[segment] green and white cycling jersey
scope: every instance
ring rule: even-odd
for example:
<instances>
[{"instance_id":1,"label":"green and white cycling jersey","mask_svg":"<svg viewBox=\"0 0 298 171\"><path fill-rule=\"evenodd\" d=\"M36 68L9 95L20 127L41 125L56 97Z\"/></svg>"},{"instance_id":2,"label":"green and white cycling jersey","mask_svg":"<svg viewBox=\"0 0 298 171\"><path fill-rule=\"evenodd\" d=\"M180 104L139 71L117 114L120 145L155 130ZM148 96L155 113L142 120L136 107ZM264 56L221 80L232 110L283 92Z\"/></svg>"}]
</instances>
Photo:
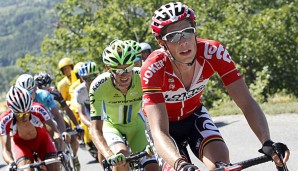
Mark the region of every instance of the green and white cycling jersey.
<instances>
[{"instance_id":1,"label":"green and white cycling jersey","mask_svg":"<svg viewBox=\"0 0 298 171\"><path fill-rule=\"evenodd\" d=\"M107 120L113 124L129 124L138 117L138 113L141 111L142 99L142 94L143 96L139 72L139 68L133 68L132 82L129 89L125 96L117 89L114 86L111 79L111 75L108 71L98 76L92 83L90 87L89 93L90 101L90 108L91 120Z\"/></svg>"}]
</instances>

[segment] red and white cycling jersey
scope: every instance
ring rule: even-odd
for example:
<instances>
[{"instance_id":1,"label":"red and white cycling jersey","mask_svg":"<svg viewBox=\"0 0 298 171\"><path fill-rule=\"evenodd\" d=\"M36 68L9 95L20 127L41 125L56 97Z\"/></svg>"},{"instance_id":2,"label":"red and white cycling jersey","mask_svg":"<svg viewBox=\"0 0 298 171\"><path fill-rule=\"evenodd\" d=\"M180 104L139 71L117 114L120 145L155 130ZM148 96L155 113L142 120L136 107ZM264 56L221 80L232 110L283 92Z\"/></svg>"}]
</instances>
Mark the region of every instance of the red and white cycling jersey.
<instances>
[{"instance_id":1,"label":"red and white cycling jersey","mask_svg":"<svg viewBox=\"0 0 298 171\"><path fill-rule=\"evenodd\" d=\"M224 85L228 85L233 82L241 78L241 76L237 69L228 52L220 43L212 40L202 39L197 39L198 44L198 48L196 56L196 67L191 86L188 91L185 88L179 78L175 75L168 55L163 49L159 49L150 54L150 55L142 66L141 70L142 86L144 94L143 97L143 106L147 105L161 103L165 103L170 121L177 121L186 117L193 113L196 109L202 105L201 98L204 89L210 77L216 72L219 74Z\"/></svg>"},{"instance_id":2,"label":"red and white cycling jersey","mask_svg":"<svg viewBox=\"0 0 298 171\"><path fill-rule=\"evenodd\" d=\"M48 120L51 119L48 111L42 104L35 102L33 102L31 108L29 112L31 114L30 119L31 124L35 126L36 127L42 128L44 125L43 123ZM2 113L0 117L0 135L5 135L10 134L10 136L15 136L15 135L17 132L16 119L15 121L13 113L9 108L8 110Z\"/></svg>"}]
</instances>

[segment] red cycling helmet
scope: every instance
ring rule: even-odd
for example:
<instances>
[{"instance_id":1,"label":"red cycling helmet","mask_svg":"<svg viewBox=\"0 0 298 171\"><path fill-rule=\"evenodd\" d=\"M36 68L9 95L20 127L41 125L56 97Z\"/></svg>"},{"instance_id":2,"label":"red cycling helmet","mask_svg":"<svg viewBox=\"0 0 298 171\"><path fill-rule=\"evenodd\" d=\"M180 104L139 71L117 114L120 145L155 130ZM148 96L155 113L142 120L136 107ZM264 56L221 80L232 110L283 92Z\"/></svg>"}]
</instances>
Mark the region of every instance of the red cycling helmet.
<instances>
[{"instance_id":1,"label":"red cycling helmet","mask_svg":"<svg viewBox=\"0 0 298 171\"><path fill-rule=\"evenodd\" d=\"M186 6L187 5L180 3L182 2L176 2L174 3L172 2L161 6L159 9L154 12L152 19L151 26L153 35L156 37L160 36L162 28L168 25L178 21L183 20L187 18L190 19L191 22L195 23L196 17L194 11Z\"/></svg>"}]
</instances>

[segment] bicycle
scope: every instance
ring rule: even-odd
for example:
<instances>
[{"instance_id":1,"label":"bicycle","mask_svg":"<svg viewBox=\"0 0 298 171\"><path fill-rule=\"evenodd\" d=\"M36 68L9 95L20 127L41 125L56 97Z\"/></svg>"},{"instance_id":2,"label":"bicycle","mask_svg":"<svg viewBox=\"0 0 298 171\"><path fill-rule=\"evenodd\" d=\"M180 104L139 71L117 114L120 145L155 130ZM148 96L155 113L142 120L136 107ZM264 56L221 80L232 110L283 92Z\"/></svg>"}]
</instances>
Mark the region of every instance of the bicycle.
<instances>
[{"instance_id":1,"label":"bicycle","mask_svg":"<svg viewBox=\"0 0 298 171\"><path fill-rule=\"evenodd\" d=\"M17 170L34 169L34 171L46 171L46 169L44 167L47 165L55 163L61 163L60 166L60 171L71 171L65 162L66 158L65 160L64 156L61 157L61 156L54 158L52 158L41 161L38 158L38 156L36 152L33 152L34 159L34 163L28 164L21 166L17 167ZM8 170L8 166L5 167L0 169L0 170L4 170L6 171Z\"/></svg>"},{"instance_id":2,"label":"bicycle","mask_svg":"<svg viewBox=\"0 0 298 171\"><path fill-rule=\"evenodd\" d=\"M141 158L149 154L145 151L141 151L143 152L132 153L127 157L126 158L126 162L129 162L129 166L130 170L135 171L144 171L144 169L139 160ZM104 171L112 171L111 164L110 165L106 159L105 159L101 162L103 163Z\"/></svg>"},{"instance_id":3,"label":"bicycle","mask_svg":"<svg viewBox=\"0 0 298 171\"><path fill-rule=\"evenodd\" d=\"M68 164L70 170L73 171L77 171L78 169L75 164L74 159L75 161L72 148L69 142L67 141L66 140L65 136L63 136L63 140L65 144L65 153L68 157L68 159L69 159L67 164ZM71 136L76 135L79 133L75 130L67 130L67 133Z\"/></svg>"}]
</instances>

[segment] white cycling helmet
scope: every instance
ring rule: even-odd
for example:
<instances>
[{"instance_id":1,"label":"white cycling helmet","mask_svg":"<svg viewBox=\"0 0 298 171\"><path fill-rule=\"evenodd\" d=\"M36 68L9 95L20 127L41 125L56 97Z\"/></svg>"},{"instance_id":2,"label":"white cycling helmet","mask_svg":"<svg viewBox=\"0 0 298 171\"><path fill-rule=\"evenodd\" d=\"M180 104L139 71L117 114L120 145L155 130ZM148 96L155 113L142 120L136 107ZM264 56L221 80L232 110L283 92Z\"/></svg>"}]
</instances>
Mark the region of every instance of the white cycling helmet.
<instances>
[{"instance_id":1,"label":"white cycling helmet","mask_svg":"<svg viewBox=\"0 0 298 171\"><path fill-rule=\"evenodd\" d=\"M34 87L35 89L35 81L33 77L34 76L32 76L28 74L24 74L20 75L16 81L16 85L21 87L29 91L33 89Z\"/></svg>"},{"instance_id":2,"label":"white cycling helmet","mask_svg":"<svg viewBox=\"0 0 298 171\"><path fill-rule=\"evenodd\" d=\"M142 51L147 50L151 50L151 46L147 43L145 42L143 42L139 44L140 46Z\"/></svg>"},{"instance_id":3,"label":"white cycling helmet","mask_svg":"<svg viewBox=\"0 0 298 171\"><path fill-rule=\"evenodd\" d=\"M25 89L21 87L17 86L12 86L8 92L6 96L6 102L9 109L14 113L25 113L29 111L30 111L32 104L33 100L29 92Z\"/></svg>"},{"instance_id":4,"label":"white cycling helmet","mask_svg":"<svg viewBox=\"0 0 298 171\"><path fill-rule=\"evenodd\" d=\"M82 64L78 70L78 75L81 76L87 76L95 74L98 74L99 72L98 68L95 62L89 62L91 61L87 62L86 62Z\"/></svg>"}]
</instances>

